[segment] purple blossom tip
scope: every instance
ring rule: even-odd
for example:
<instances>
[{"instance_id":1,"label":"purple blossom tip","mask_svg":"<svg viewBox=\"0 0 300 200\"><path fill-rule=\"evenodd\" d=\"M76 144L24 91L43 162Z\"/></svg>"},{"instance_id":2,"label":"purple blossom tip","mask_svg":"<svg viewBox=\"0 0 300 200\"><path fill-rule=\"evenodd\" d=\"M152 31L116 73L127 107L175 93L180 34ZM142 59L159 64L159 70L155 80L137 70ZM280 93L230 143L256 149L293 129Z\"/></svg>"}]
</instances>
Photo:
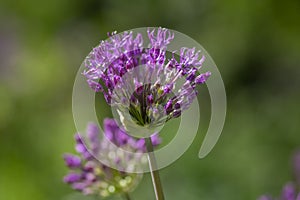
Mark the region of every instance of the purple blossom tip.
<instances>
[{"instance_id":1,"label":"purple blossom tip","mask_svg":"<svg viewBox=\"0 0 300 200\"><path fill-rule=\"evenodd\" d=\"M172 100L169 100L164 107L167 114L171 113L173 109Z\"/></svg>"},{"instance_id":2,"label":"purple blossom tip","mask_svg":"<svg viewBox=\"0 0 300 200\"><path fill-rule=\"evenodd\" d=\"M81 161L80 157L73 155L69 154L65 154L64 157L65 162L68 167L73 168L77 168L81 166Z\"/></svg>"},{"instance_id":3,"label":"purple blossom tip","mask_svg":"<svg viewBox=\"0 0 300 200\"><path fill-rule=\"evenodd\" d=\"M87 183L77 182L72 184L72 188L79 191L83 191L87 186L87 184L85 184Z\"/></svg>"},{"instance_id":4,"label":"purple blossom tip","mask_svg":"<svg viewBox=\"0 0 300 200\"><path fill-rule=\"evenodd\" d=\"M79 133L76 133L74 136L74 138L77 144L78 143L83 143L82 140L82 138Z\"/></svg>"},{"instance_id":5,"label":"purple blossom tip","mask_svg":"<svg viewBox=\"0 0 300 200\"><path fill-rule=\"evenodd\" d=\"M152 94L151 94L147 96L147 102L149 105L153 104L154 101L153 96Z\"/></svg>"},{"instance_id":6,"label":"purple blossom tip","mask_svg":"<svg viewBox=\"0 0 300 200\"><path fill-rule=\"evenodd\" d=\"M210 76L211 76L211 72L207 72L203 74L200 74L200 75L196 77L195 82L197 84L201 84L205 83Z\"/></svg>"},{"instance_id":7,"label":"purple blossom tip","mask_svg":"<svg viewBox=\"0 0 300 200\"><path fill-rule=\"evenodd\" d=\"M78 153L83 153L87 151L87 149L83 143L78 143L80 144L76 144L75 148Z\"/></svg>"},{"instance_id":8,"label":"purple blossom tip","mask_svg":"<svg viewBox=\"0 0 300 200\"><path fill-rule=\"evenodd\" d=\"M81 175L76 173L69 173L69 174L65 176L63 180L64 180L65 183L70 183L68 184L77 182L81 179Z\"/></svg>"},{"instance_id":9,"label":"purple blossom tip","mask_svg":"<svg viewBox=\"0 0 300 200\"><path fill-rule=\"evenodd\" d=\"M157 145L161 144L162 140L159 136L158 134L155 134L151 136L151 139L153 146L159 146Z\"/></svg>"},{"instance_id":10,"label":"purple blossom tip","mask_svg":"<svg viewBox=\"0 0 300 200\"><path fill-rule=\"evenodd\" d=\"M164 88L164 94L168 94L172 92L173 88L173 84L167 84Z\"/></svg>"},{"instance_id":11,"label":"purple blossom tip","mask_svg":"<svg viewBox=\"0 0 300 200\"><path fill-rule=\"evenodd\" d=\"M92 123L89 123L87 129L87 137L91 140L95 140L99 139L100 135L100 133L99 129L96 124Z\"/></svg>"},{"instance_id":12,"label":"purple blossom tip","mask_svg":"<svg viewBox=\"0 0 300 200\"><path fill-rule=\"evenodd\" d=\"M173 117L176 118L177 118L181 116L181 111L180 110L176 110L175 112L174 110Z\"/></svg>"},{"instance_id":13,"label":"purple blossom tip","mask_svg":"<svg viewBox=\"0 0 300 200\"><path fill-rule=\"evenodd\" d=\"M174 106L175 109L180 109L181 106L180 103L177 102Z\"/></svg>"},{"instance_id":14,"label":"purple blossom tip","mask_svg":"<svg viewBox=\"0 0 300 200\"><path fill-rule=\"evenodd\" d=\"M87 82L90 87L91 88L96 92L103 92L104 90L100 83L97 82L93 80L87 80Z\"/></svg>"},{"instance_id":15,"label":"purple blossom tip","mask_svg":"<svg viewBox=\"0 0 300 200\"><path fill-rule=\"evenodd\" d=\"M165 28L160 28L162 27L158 28L156 34L155 33L156 29L152 29L152 31L150 28L147 30L149 39L150 39L151 44L154 48L163 49L161 48L166 48L169 43L174 39L174 33L173 33L169 30Z\"/></svg>"}]
</instances>

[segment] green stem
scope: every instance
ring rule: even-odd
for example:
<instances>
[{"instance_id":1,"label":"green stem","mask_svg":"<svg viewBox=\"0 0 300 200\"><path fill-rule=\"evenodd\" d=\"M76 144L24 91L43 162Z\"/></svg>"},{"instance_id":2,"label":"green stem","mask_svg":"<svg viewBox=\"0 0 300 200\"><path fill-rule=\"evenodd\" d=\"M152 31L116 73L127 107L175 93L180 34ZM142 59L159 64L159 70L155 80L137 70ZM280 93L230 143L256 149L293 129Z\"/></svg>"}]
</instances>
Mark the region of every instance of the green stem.
<instances>
[{"instance_id":1,"label":"green stem","mask_svg":"<svg viewBox=\"0 0 300 200\"><path fill-rule=\"evenodd\" d=\"M127 200L131 200L131 199L128 193L126 191L124 194L124 199Z\"/></svg>"},{"instance_id":2,"label":"green stem","mask_svg":"<svg viewBox=\"0 0 300 200\"><path fill-rule=\"evenodd\" d=\"M152 179L154 189L156 198L156 200L162 200L166 199L164 197L162 186L160 179L159 171L155 169L157 169L157 165L154 153L153 152L153 145L151 139L152 138L146 138L146 145L148 153L148 158L150 171Z\"/></svg>"}]
</instances>

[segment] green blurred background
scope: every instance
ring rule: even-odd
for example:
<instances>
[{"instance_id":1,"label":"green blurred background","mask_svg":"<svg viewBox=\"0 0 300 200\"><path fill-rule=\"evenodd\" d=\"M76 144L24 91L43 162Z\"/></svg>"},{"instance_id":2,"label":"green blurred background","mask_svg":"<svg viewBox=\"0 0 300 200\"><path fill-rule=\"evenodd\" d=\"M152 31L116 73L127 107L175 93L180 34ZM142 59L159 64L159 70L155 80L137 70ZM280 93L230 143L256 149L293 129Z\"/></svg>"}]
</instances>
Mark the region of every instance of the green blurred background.
<instances>
[{"instance_id":1,"label":"green blurred background","mask_svg":"<svg viewBox=\"0 0 300 200\"><path fill-rule=\"evenodd\" d=\"M299 101L300 73L300 1L254 0L168 0L164 1L152 0L131 1L57 0L48 1L30 0L1 0L0 5L0 195L0 200L42 200L67 199L73 192L68 186L62 183L62 177L67 171L62 160L62 153L73 152L73 135L76 130L73 122L71 106L72 88L76 73L83 59L100 40L106 38L106 33L116 30L119 32L138 27L161 26L177 30L190 36L203 45L214 59L223 77L228 95L228 107L227 118L223 133L213 152L203 160L199 160L197 156L209 119L209 108L203 110L199 135L184 156L170 166L161 171L162 179L167 199L208 200L253 200L265 192L278 195L283 184L292 178L290 157L296 148L300 147L299 123L300 115ZM133 194L134 199L154 199L149 175L145 175L142 183ZM209 99L205 86L199 99L203 107L209 107ZM101 98L99 116L104 117L111 115L107 106Z\"/></svg>"}]
</instances>

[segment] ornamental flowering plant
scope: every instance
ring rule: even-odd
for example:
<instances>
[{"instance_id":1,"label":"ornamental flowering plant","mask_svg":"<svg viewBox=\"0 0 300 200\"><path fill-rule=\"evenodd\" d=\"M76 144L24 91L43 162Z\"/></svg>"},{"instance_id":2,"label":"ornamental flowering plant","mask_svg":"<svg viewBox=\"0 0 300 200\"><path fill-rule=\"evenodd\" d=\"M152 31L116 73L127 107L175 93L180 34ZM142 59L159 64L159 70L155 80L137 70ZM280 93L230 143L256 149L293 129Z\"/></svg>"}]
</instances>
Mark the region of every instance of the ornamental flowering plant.
<instances>
[{"instance_id":1,"label":"ornamental flowering plant","mask_svg":"<svg viewBox=\"0 0 300 200\"><path fill-rule=\"evenodd\" d=\"M76 135L76 150L81 154L81 158L69 154L65 156L66 163L72 172L63 179L74 188L81 191L85 194L96 194L102 196L108 196L115 193L124 194L124 198L131 199L128 194L139 180L139 175L129 172L139 172L139 164L144 163L144 156L146 152L156 198L158 200L163 200L164 196L158 171L156 159L153 152L155 147L161 142L157 134L166 122L172 119L180 117L185 110L189 109L198 94L197 85L204 84L211 75L210 71L199 73L206 58L203 53L195 48L180 47L177 51L167 51L175 36L173 32L164 28L148 28L146 36L141 33L125 32L119 34L115 32L108 34L109 38L101 42L98 46L94 48L84 61L84 69L83 74L90 88L95 92L103 93L106 102L114 111L114 120L104 120L104 138L99 140L97 127L93 125L88 125L87 136L87 145L80 137ZM138 153L133 155L124 154L124 150ZM100 159L104 155L105 159Z\"/></svg>"},{"instance_id":2,"label":"ornamental flowering plant","mask_svg":"<svg viewBox=\"0 0 300 200\"><path fill-rule=\"evenodd\" d=\"M85 64L86 69L83 74L86 76L89 86L96 92L102 92L108 104L112 106L116 106L121 117L124 128L133 134L143 136L142 134L146 128L150 129L150 134L154 134L152 130L162 125L170 119L179 117L184 110L188 109L191 104L196 97L197 93L196 86L204 83L210 75L210 72L199 74L199 71L205 59L204 55L200 55L201 52L191 48L182 47L180 50L180 55L177 59L174 53L168 58L167 48L174 38L174 33L167 29L159 28L157 29L148 29L148 48L143 48L144 39L139 32L135 37L132 32L125 32L119 35L111 34L109 39L101 42L100 45L93 49L86 59ZM130 129L134 127L139 130Z\"/></svg>"},{"instance_id":3,"label":"ornamental flowering plant","mask_svg":"<svg viewBox=\"0 0 300 200\"><path fill-rule=\"evenodd\" d=\"M87 195L96 195L106 197L118 194L123 194L127 199L128 192L132 191L141 179L141 174L127 173L125 167L135 167L136 159L144 159L141 157L129 157L121 151L117 151L113 145L117 145L131 151L140 152L146 152L145 139L135 139L127 134L119 128L115 120L111 119L104 119L104 137L100 138L100 131L96 124L92 123L88 124L86 135L75 134L75 139L76 143L75 148L78 154L80 155L66 154L64 156L65 163L70 170L70 171L64 178L64 182L71 185L71 187ZM108 155L110 166L118 165L120 168L124 167L124 171L119 171L99 162L96 156L103 153ZM151 137L152 143L156 146L161 142L160 138L156 135Z\"/></svg>"}]
</instances>

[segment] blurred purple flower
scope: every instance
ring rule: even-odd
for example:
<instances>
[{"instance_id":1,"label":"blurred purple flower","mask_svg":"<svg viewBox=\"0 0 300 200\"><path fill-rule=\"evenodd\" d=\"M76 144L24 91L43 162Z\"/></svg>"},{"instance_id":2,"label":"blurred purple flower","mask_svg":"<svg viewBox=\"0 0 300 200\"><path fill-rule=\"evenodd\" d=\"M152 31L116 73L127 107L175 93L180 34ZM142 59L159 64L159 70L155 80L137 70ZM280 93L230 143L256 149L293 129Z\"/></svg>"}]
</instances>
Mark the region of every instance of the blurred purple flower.
<instances>
[{"instance_id":1,"label":"blurred purple flower","mask_svg":"<svg viewBox=\"0 0 300 200\"><path fill-rule=\"evenodd\" d=\"M111 34L109 39L101 42L99 46L95 47L85 60L85 65L86 69L83 73L86 77L89 85L94 91L103 93L108 104L118 106L130 113L130 117L134 122L140 126L147 126L150 124L154 126L160 126L170 119L179 117L184 109L188 109L195 98L197 93L196 85L204 84L211 74L210 71L199 75L199 71L206 57L194 48L181 47L180 51L180 55L178 59L173 52L173 56L168 56L167 51L167 46L171 43L174 38L174 33L167 29L163 28L156 29L148 29L149 48L143 48L143 36L139 33L134 37L133 32L127 32L117 35L115 33ZM124 78L126 74L131 74L129 79ZM142 72L137 69L140 65L143 67ZM179 80L183 81L179 86Z\"/></svg>"},{"instance_id":2,"label":"blurred purple flower","mask_svg":"<svg viewBox=\"0 0 300 200\"><path fill-rule=\"evenodd\" d=\"M300 200L300 192L297 194L295 187L292 183L289 183L285 185L282 191L281 196L279 199L270 197L271 196L267 196L265 195L260 197L258 200Z\"/></svg>"},{"instance_id":3,"label":"blurred purple flower","mask_svg":"<svg viewBox=\"0 0 300 200\"><path fill-rule=\"evenodd\" d=\"M284 200L296 200L296 193L294 185L290 183L289 183L285 185L282 191L281 199Z\"/></svg>"},{"instance_id":4,"label":"blurred purple flower","mask_svg":"<svg viewBox=\"0 0 300 200\"><path fill-rule=\"evenodd\" d=\"M104 119L104 136L106 137L101 138L100 131L96 125L92 123L88 124L85 139L79 134L74 135L76 143L75 148L80 155L80 156L65 153L64 158L66 165L70 168L70 172L63 178L64 182L71 185L73 189L80 191L85 194L96 194L104 197L116 194L125 193L132 190L140 180L141 176L140 174L129 173L125 172L125 167L132 167L140 157L129 157L117 148L122 147L129 151L138 152L145 152L146 148L144 139L135 139L119 128L116 122L112 119ZM161 142L157 135L151 136L151 138L154 145L156 146ZM98 156L102 156L105 155L107 160L107 164L101 163L97 158ZM112 168L109 166L117 166L124 169L120 171Z\"/></svg>"}]
</instances>

